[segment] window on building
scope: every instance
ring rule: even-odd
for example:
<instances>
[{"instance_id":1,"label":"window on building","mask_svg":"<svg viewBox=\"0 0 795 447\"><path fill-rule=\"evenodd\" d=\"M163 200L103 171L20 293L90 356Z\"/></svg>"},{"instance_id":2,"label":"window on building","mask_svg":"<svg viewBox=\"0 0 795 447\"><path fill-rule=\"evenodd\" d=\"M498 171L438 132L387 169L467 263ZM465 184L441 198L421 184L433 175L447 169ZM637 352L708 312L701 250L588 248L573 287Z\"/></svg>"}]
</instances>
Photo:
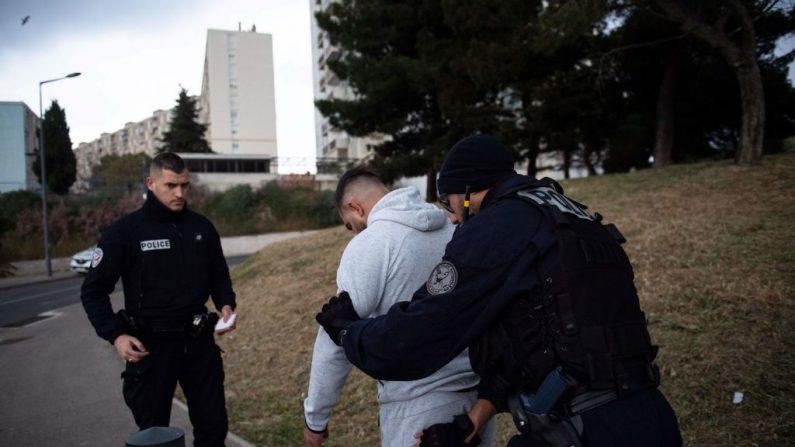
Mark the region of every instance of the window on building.
<instances>
[{"instance_id":1,"label":"window on building","mask_svg":"<svg viewBox=\"0 0 795 447\"><path fill-rule=\"evenodd\" d=\"M185 161L190 172L201 173L270 173L270 160L266 159L210 159L206 160L200 159L190 159Z\"/></svg>"},{"instance_id":2,"label":"window on building","mask_svg":"<svg viewBox=\"0 0 795 447\"><path fill-rule=\"evenodd\" d=\"M187 159L186 163L188 170L192 172L207 172L207 161L203 160L191 159Z\"/></svg>"}]
</instances>

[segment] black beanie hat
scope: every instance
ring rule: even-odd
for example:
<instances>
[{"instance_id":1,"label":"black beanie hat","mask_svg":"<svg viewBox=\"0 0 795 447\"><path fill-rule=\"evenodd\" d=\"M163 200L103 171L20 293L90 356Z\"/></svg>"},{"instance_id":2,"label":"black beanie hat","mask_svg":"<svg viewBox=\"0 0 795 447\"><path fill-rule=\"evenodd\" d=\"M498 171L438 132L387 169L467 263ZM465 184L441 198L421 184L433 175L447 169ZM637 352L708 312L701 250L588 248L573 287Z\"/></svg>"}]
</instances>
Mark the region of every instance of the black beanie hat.
<instances>
[{"instance_id":1,"label":"black beanie hat","mask_svg":"<svg viewBox=\"0 0 795 447\"><path fill-rule=\"evenodd\" d=\"M461 194L466 192L466 187L469 186L471 192L478 192L489 188L510 174L515 174L514 167L514 159L509 149L495 138L489 135L480 134L467 137L459 141L450 149L443 162L437 182L437 190L439 194Z\"/></svg>"}]
</instances>

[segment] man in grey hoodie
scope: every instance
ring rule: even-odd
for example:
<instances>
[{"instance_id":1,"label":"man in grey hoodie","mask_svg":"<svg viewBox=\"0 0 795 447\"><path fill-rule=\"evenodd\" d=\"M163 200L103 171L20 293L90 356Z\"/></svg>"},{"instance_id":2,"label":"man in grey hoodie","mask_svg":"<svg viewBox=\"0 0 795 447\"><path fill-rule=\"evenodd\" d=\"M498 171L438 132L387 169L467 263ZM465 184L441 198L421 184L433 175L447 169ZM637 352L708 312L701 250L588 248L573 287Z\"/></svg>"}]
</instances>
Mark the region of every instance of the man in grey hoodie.
<instances>
[{"instance_id":1,"label":"man in grey hoodie","mask_svg":"<svg viewBox=\"0 0 795 447\"><path fill-rule=\"evenodd\" d=\"M356 313L361 317L383 315L396 301L395 297L409 296L426 282L433 268L441 259L447 242L451 239L454 228L442 210L425 202L414 187L398 189L390 192L375 174L364 168L355 168L343 174L337 186L336 203L342 221L355 235L344 250L337 273L337 287L350 293ZM383 447L405 447L416 443L415 434L436 423L446 422L471 407L477 397L475 389L480 379L472 370L466 349L434 374L417 381L378 381L379 423ZM315 342L308 390L304 405L306 426L303 438L307 447L320 447L328 434L328 420L352 366L345 356L343 349L335 344L321 328ZM493 422L480 431L483 446L494 446L495 426Z\"/></svg>"}]
</instances>

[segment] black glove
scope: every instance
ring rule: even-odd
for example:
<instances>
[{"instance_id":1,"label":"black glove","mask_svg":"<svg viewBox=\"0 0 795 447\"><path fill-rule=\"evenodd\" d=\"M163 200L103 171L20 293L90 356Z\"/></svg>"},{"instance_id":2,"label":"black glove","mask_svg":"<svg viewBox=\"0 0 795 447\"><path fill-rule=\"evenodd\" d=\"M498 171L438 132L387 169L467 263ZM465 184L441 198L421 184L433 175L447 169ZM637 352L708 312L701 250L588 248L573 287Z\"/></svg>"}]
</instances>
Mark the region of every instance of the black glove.
<instances>
[{"instance_id":1,"label":"black glove","mask_svg":"<svg viewBox=\"0 0 795 447\"><path fill-rule=\"evenodd\" d=\"M467 414L459 414L453 420L453 422L436 424L424 429L420 442L420 447L473 447L479 445L480 439L476 434L473 438L470 443L464 443L465 439L474 431L474 425Z\"/></svg>"},{"instance_id":2,"label":"black glove","mask_svg":"<svg viewBox=\"0 0 795 447\"><path fill-rule=\"evenodd\" d=\"M335 344L342 347L342 339L348 328L354 321L360 319L355 311L348 293L343 291L339 295L339 297L334 296L330 298L329 302L322 307L321 312L316 315L316 320L324 329Z\"/></svg>"}]
</instances>

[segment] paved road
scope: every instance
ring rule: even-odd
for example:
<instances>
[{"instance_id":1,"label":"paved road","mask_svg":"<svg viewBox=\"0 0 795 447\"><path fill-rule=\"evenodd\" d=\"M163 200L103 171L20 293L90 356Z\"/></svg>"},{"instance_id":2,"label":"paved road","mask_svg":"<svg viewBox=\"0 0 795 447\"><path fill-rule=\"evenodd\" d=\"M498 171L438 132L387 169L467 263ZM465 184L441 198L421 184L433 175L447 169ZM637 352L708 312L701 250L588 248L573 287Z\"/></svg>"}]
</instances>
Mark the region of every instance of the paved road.
<instances>
[{"instance_id":1,"label":"paved road","mask_svg":"<svg viewBox=\"0 0 795 447\"><path fill-rule=\"evenodd\" d=\"M27 323L41 313L58 309L65 306L79 302L80 290L83 280L83 276L75 274L48 281L30 283L0 289L0 327L10 325ZM244 261L249 255L241 255L237 256L227 257L227 263L230 269ZM121 285L117 284L116 291L121 290Z\"/></svg>"},{"instance_id":2,"label":"paved road","mask_svg":"<svg viewBox=\"0 0 795 447\"><path fill-rule=\"evenodd\" d=\"M0 407L0 446L34 446L67 445L81 446L122 445L127 436L138 430L122 400L120 374L124 366L110 345L99 340L88 323L80 303L60 308L49 318L21 327L0 327L0 381L3 397ZM121 302L120 294L113 294L114 308Z\"/></svg>"},{"instance_id":3,"label":"paved road","mask_svg":"<svg viewBox=\"0 0 795 447\"><path fill-rule=\"evenodd\" d=\"M0 446L107 446L124 445L124 440L138 429L122 399L120 375L124 366L112 346L100 340L89 324L79 300L79 291L83 277L69 277L64 279L11 287L0 290L0 329ZM185 408L175 401L172 411L171 425L186 430L186 445L192 445L191 425ZM114 310L120 308L124 299L119 291L111 295ZM226 445L245 446L246 442L231 434ZM241 262L246 255L227 259L231 267ZM37 321L20 321L36 315L40 317ZM12 325L7 322L19 322L27 324Z\"/></svg>"},{"instance_id":4,"label":"paved road","mask_svg":"<svg viewBox=\"0 0 795 447\"><path fill-rule=\"evenodd\" d=\"M79 302L80 292L83 276L74 276L51 281L28 284L0 290L0 326L18 323L23 323L28 319L34 317L38 314Z\"/></svg>"}]
</instances>

